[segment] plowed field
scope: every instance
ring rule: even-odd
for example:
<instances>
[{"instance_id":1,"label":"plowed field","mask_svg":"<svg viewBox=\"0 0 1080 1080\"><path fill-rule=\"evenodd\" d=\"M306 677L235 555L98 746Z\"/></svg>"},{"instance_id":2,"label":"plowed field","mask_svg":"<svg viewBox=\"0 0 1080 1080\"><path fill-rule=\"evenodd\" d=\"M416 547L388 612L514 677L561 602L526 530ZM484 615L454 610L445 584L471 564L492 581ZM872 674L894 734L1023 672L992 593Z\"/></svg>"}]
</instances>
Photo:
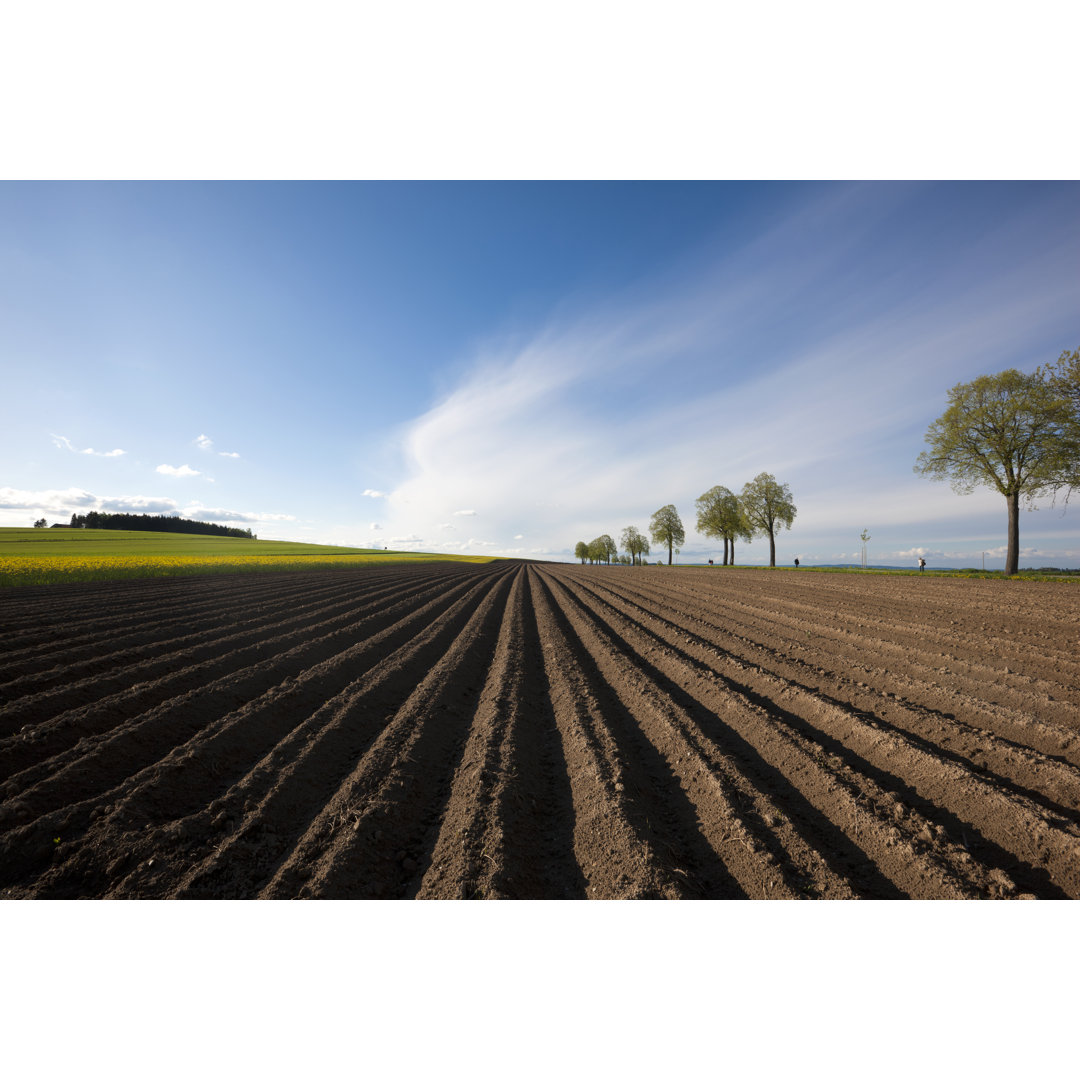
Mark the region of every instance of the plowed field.
<instances>
[{"instance_id":1,"label":"plowed field","mask_svg":"<svg viewBox=\"0 0 1080 1080\"><path fill-rule=\"evenodd\" d=\"M8 897L221 898L1078 898L1080 882L1080 591L1067 584L713 569L613 568L495 562L19 589L0 597L0 894Z\"/></svg>"}]
</instances>

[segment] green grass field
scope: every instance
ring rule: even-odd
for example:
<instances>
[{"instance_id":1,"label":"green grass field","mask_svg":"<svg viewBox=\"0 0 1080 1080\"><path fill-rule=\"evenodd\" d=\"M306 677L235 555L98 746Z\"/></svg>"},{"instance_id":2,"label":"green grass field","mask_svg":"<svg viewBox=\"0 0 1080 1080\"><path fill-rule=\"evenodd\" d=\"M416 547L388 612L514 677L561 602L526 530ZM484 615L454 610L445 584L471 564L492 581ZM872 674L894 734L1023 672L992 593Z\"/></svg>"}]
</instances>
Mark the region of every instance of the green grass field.
<instances>
[{"instance_id":1,"label":"green grass field","mask_svg":"<svg viewBox=\"0 0 1080 1080\"><path fill-rule=\"evenodd\" d=\"M409 552L174 533L92 529L72 530L62 529L0 528L0 587L117 580L195 574L344 568L360 566L432 561L489 562L491 557Z\"/></svg>"}]
</instances>

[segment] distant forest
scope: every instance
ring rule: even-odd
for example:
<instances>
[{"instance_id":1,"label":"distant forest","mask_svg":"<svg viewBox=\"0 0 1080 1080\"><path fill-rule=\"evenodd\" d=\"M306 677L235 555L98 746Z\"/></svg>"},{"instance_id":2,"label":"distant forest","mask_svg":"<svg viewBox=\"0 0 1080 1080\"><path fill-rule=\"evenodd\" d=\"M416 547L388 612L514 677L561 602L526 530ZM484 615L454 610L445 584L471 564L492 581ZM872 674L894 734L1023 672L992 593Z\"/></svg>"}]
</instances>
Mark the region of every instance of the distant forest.
<instances>
[{"instance_id":1,"label":"distant forest","mask_svg":"<svg viewBox=\"0 0 1080 1080\"><path fill-rule=\"evenodd\" d=\"M257 539L251 530L186 519L177 516L118 513L114 514L92 511L84 515L72 514L70 528L85 528L184 533Z\"/></svg>"}]
</instances>

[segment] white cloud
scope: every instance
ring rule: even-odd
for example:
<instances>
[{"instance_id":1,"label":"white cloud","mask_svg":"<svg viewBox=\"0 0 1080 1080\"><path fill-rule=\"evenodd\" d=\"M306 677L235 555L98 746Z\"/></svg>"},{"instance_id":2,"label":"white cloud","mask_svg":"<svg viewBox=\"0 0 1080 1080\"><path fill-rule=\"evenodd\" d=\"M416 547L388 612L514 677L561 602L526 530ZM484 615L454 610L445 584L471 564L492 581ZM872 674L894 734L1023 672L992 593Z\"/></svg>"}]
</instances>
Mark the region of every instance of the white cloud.
<instances>
[{"instance_id":1,"label":"white cloud","mask_svg":"<svg viewBox=\"0 0 1080 1080\"><path fill-rule=\"evenodd\" d=\"M388 493L372 489L366 489L362 492L362 496L374 498L385 498Z\"/></svg>"},{"instance_id":2,"label":"white cloud","mask_svg":"<svg viewBox=\"0 0 1080 1080\"><path fill-rule=\"evenodd\" d=\"M57 489L30 491L5 487L0 489L0 510L32 510L45 514L70 516L71 513L95 510L106 512L147 513L176 513L178 504L172 499L148 496L99 496L79 488Z\"/></svg>"},{"instance_id":3,"label":"white cloud","mask_svg":"<svg viewBox=\"0 0 1080 1080\"><path fill-rule=\"evenodd\" d=\"M102 496L77 488L54 490L29 491L5 487L0 489L0 510L4 523L19 525L21 517L15 517L15 512L31 512L52 517L68 517L73 513L83 513L93 510L110 513L159 514L180 515L190 519L204 521L256 523L293 522L297 520L295 515L205 507L198 503L188 505L181 512L176 501L165 497L137 495Z\"/></svg>"},{"instance_id":4,"label":"white cloud","mask_svg":"<svg viewBox=\"0 0 1080 1080\"><path fill-rule=\"evenodd\" d=\"M470 509L462 509L453 511L453 516L477 516L477 511Z\"/></svg>"},{"instance_id":5,"label":"white cloud","mask_svg":"<svg viewBox=\"0 0 1080 1080\"><path fill-rule=\"evenodd\" d=\"M141 496L118 496L114 497L104 496L98 500L99 505L95 508L105 512L161 514L178 514L177 505L174 500L165 498Z\"/></svg>"},{"instance_id":6,"label":"white cloud","mask_svg":"<svg viewBox=\"0 0 1080 1080\"><path fill-rule=\"evenodd\" d=\"M205 452L211 452L214 444L212 439L204 434L200 434L194 441L194 444L201 450ZM219 456L236 459L240 457L240 454L236 452L213 451Z\"/></svg>"},{"instance_id":7,"label":"white cloud","mask_svg":"<svg viewBox=\"0 0 1080 1080\"><path fill-rule=\"evenodd\" d=\"M79 450L72 445L69 439L61 435L52 434L51 437L58 448L65 449L78 454L108 458L114 458L125 455L125 451L121 449L116 449L106 452L97 451L91 448Z\"/></svg>"},{"instance_id":8,"label":"white cloud","mask_svg":"<svg viewBox=\"0 0 1080 1080\"><path fill-rule=\"evenodd\" d=\"M240 511L221 508L212 508L204 507L200 504L194 504L184 509L184 516L194 520L217 522L239 522L248 523L292 521L297 521L295 515L250 511Z\"/></svg>"},{"instance_id":9,"label":"white cloud","mask_svg":"<svg viewBox=\"0 0 1080 1080\"><path fill-rule=\"evenodd\" d=\"M160 474L176 477L187 477L200 475L200 472L191 468L187 464L177 467L166 464L163 464L156 467L156 472Z\"/></svg>"},{"instance_id":10,"label":"white cloud","mask_svg":"<svg viewBox=\"0 0 1080 1080\"><path fill-rule=\"evenodd\" d=\"M396 536L388 538L388 544L398 547L403 546L410 546L424 543L421 537L412 534L403 536Z\"/></svg>"},{"instance_id":11,"label":"white cloud","mask_svg":"<svg viewBox=\"0 0 1080 1080\"><path fill-rule=\"evenodd\" d=\"M3 486L0 490L0 509L21 509L55 512L69 508L73 510L98 508L98 501L97 497L81 489L75 488L60 490L53 489L37 491L22 490Z\"/></svg>"},{"instance_id":12,"label":"white cloud","mask_svg":"<svg viewBox=\"0 0 1080 1080\"><path fill-rule=\"evenodd\" d=\"M520 540L524 539L524 535L522 534L517 534L512 538L515 540Z\"/></svg>"},{"instance_id":13,"label":"white cloud","mask_svg":"<svg viewBox=\"0 0 1080 1080\"><path fill-rule=\"evenodd\" d=\"M447 522L437 524L437 529L444 531L456 531L456 527L452 524Z\"/></svg>"},{"instance_id":14,"label":"white cloud","mask_svg":"<svg viewBox=\"0 0 1080 1080\"><path fill-rule=\"evenodd\" d=\"M371 523L369 527L371 531L381 531L381 526L377 523Z\"/></svg>"}]
</instances>

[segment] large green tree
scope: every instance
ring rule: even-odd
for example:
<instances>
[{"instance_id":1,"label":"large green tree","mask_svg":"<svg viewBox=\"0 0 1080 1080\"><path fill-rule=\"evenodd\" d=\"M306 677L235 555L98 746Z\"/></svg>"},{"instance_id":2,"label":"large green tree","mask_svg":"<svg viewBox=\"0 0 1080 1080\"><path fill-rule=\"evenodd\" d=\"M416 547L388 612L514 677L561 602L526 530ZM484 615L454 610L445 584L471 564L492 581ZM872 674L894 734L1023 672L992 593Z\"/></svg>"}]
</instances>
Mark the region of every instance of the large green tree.
<instances>
[{"instance_id":1,"label":"large green tree","mask_svg":"<svg viewBox=\"0 0 1080 1080\"><path fill-rule=\"evenodd\" d=\"M589 552L588 545L583 541L578 541L574 550L574 555L581 560L583 566L585 562L589 557Z\"/></svg>"},{"instance_id":2,"label":"large green tree","mask_svg":"<svg viewBox=\"0 0 1080 1080\"><path fill-rule=\"evenodd\" d=\"M1080 424L1071 400L1044 370L1027 374L1012 368L995 375L983 375L968 383L957 384L948 393L949 408L928 428L925 438L930 447L918 456L914 471L935 480L949 480L954 491L966 495L979 486L991 486L1006 498L1008 513L1008 537L1005 572L1008 576L1018 572L1019 550L1019 509L1021 497L1029 506L1038 497L1076 486L1080 453Z\"/></svg>"},{"instance_id":3,"label":"large green tree","mask_svg":"<svg viewBox=\"0 0 1080 1080\"><path fill-rule=\"evenodd\" d=\"M682 546L685 540L685 532L680 518L674 505L668 504L657 511L653 514L650 523L650 533L653 541L667 545L669 550L668 566L672 565L672 551L675 546Z\"/></svg>"},{"instance_id":4,"label":"large green tree","mask_svg":"<svg viewBox=\"0 0 1080 1080\"><path fill-rule=\"evenodd\" d=\"M602 534L598 539L598 543L602 548L606 562L610 565L612 557L617 555L618 550L617 546L611 536L607 534Z\"/></svg>"},{"instance_id":5,"label":"large green tree","mask_svg":"<svg viewBox=\"0 0 1080 1080\"><path fill-rule=\"evenodd\" d=\"M604 535L593 539L588 545L588 556L591 562L598 563L608 561L612 552L611 547L608 545L613 543L608 536Z\"/></svg>"},{"instance_id":6,"label":"large green tree","mask_svg":"<svg viewBox=\"0 0 1080 1080\"><path fill-rule=\"evenodd\" d=\"M621 535L622 547L629 555L633 564L641 564L641 555L648 555L650 550L648 540L635 526L631 525L624 529Z\"/></svg>"},{"instance_id":7,"label":"large green tree","mask_svg":"<svg viewBox=\"0 0 1080 1080\"><path fill-rule=\"evenodd\" d=\"M723 565L728 565L730 543L730 563L734 565L735 539L750 541L751 533L736 496L726 487L714 486L696 500L697 516L697 532L724 541Z\"/></svg>"},{"instance_id":8,"label":"large green tree","mask_svg":"<svg viewBox=\"0 0 1080 1080\"><path fill-rule=\"evenodd\" d=\"M1055 363L1040 369L1040 373L1050 382L1051 386L1069 402L1073 410L1074 418L1080 421L1080 348L1071 352L1064 350Z\"/></svg>"},{"instance_id":9,"label":"large green tree","mask_svg":"<svg viewBox=\"0 0 1080 1080\"><path fill-rule=\"evenodd\" d=\"M779 484L773 475L762 472L743 487L739 500L743 515L752 534L768 536L770 544L770 566L775 568L775 535L780 526L790 529L797 513L788 484Z\"/></svg>"},{"instance_id":10,"label":"large green tree","mask_svg":"<svg viewBox=\"0 0 1080 1080\"><path fill-rule=\"evenodd\" d=\"M1070 409L1071 418L1066 427L1068 436L1067 443L1080 442L1080 348L1071 352L1064 350L1055 363L1040 369L1040 373L1049 383L1052 389L1066 401ZM1065 488L1067 502L1069 493L1080 487L1080 459L1074 456L1071 469L1067 462L1063 477L1059 478L1058 489Z\"/></svg>"}]
</instances>

